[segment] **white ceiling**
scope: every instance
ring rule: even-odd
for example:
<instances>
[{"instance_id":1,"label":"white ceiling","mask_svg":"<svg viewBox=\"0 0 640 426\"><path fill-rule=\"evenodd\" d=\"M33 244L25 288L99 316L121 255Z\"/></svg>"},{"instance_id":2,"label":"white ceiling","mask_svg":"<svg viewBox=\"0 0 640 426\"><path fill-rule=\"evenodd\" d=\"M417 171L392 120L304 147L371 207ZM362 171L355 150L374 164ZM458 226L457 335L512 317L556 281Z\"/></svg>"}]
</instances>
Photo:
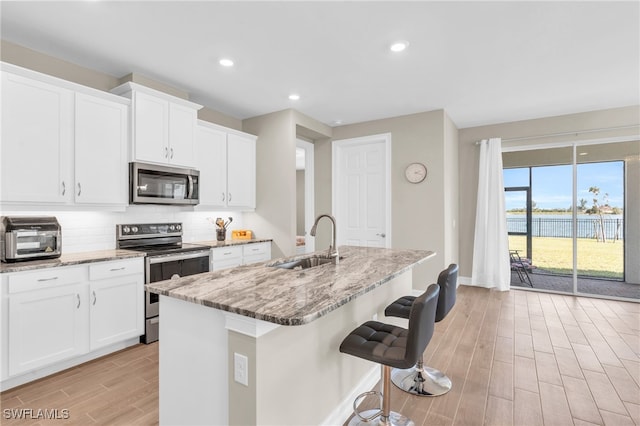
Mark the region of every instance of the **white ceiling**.
<instances>
[{"instance_id":1,"label":"white ceiling","mask_svg":"<svg viewBox=\"0 0 640 426\"><path fill-rule=\"evenodd\" d=\"M640 48L640 2L332 2L149 2L78 1L72 2L1 2L1 38L117 77L136 72L189 92L192 100L232 116L242 119L292 107L333 127L337 119L345 124L444 108L459 128L639 104ZM399 55L389 51L388 45L399 38L410 42L409 48ZM234 58L236 66L227 70L217 63L222 56ZM295 103L287 98L292 91L302 95Z\"/></svg>"}]
</instances>

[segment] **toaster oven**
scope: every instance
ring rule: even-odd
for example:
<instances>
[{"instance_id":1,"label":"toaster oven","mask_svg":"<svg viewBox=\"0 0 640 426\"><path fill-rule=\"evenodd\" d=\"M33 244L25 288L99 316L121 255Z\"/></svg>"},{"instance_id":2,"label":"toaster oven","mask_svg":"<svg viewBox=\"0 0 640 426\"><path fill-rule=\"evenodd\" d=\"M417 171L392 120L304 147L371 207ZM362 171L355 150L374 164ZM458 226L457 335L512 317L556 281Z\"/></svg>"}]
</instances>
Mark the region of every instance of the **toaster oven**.
<instances>
[{"instance_id":1,"label":"toaster oven","mask_svg":"<svg viewBox=\"0 0 640 426\"><path fill-rule=\"evenodd\" d=\"M12 262L28 260L47 259L60 257L61 253L61 227L55 217L17 217L3 216L0 221L0 260L3 262Z\"/></svg>"}]
</instances>

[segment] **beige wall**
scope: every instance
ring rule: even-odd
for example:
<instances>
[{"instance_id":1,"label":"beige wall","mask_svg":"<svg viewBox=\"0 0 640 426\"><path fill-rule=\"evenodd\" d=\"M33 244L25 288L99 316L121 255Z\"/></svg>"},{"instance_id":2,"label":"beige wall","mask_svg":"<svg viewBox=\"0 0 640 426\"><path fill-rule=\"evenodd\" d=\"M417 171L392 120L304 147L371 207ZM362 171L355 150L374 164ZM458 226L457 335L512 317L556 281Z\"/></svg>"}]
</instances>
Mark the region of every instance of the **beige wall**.
<instances>
[{"instance_id":1,"label":"beige wall","mask_svg":"<svg viewBox=\"0 0 640 426\"><path fill-rule=\"evenodd\" d=\"M256 148L256 211L244 214L244 224L255 232L258 237L268 237L273 239L272 250L272 258L295 255L296 217L296 171L295 160L296 140L299 133L307 139L324 138L330 135L330 128L294 110L285 110L249 119L243 121L243 130L258 136ZM315 186L320 183L316 179Z\"/></svg>"},{"instance_id":2,"label":"beige wall","mask_svg":"<svg viewBox=\"0 0 640 426\"><path fill-rule=\"evenodd\" d=\"M414 289L424 290L429 283L435 282L439 272L452 262L457 262L457 231L454 227L457 214L458 189L457 180L457 130L443 110L434 111L337 127L333 129L333 140L338 140L391 132L392 138L392 247L431 250L437 253L435 257L414 269ZM326 143L315 150L317 170L328 170L328 177L325 173L320 178L331 189L331 143ZM404 173L406 166L413 162L423 162L428 168L427 180L413 185L405 180ZM316 197L316 210L331 211L330 193L321 200ZM317 243L316 247L325 247Z\"/></svg>"},{"instance_id":3,"label":"beige wall","mask_svg":"<svg viewBox=\"0 0 640 426\"><path fill-rule=\"evenodd\" d=\"M1 39L0 52L0 60L9 63L96 89L104 91L109 91L113 88L127 81L132 81L181 98L188 99L188 93L140 75L135 72L121 77L116 77L71 63ZM235 129L241 130L241 120L226 115L205 106L198 113L198 118L207 121Z\"/></svg>"},{"instance_id":4,"label":"beige wall","mask_svg":"<svg viewBox=\"0 0 640 426\"><path fill-rule=\"evenodd\" d=\"M477 195L478 158L479 152L474 142L491 137L500 137L504 139L528 138L523 140L504 141L503 147L525 146L542 148L546 145L561 142L581 142L606 138L621 137L640 134L640 107L627 107L537 119L460 129L459 134L459 176L460 194L459 201L460 277L471 277L472 264L473 242L475 230L475 211ZM558 133L569 133L562 136L544 136Z\"/></svg>"}]
</instances>

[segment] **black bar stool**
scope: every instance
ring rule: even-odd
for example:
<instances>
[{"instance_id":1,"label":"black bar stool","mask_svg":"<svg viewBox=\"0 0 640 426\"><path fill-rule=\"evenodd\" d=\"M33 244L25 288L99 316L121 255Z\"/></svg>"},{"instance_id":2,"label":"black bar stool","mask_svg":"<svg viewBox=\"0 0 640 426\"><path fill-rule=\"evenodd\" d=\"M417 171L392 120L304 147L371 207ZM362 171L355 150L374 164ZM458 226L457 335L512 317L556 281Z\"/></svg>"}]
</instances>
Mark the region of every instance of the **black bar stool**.
<instances>
[{"instance_id":1,"label":"black bar stool","mask_svg":"<svg viewBox=\"0 0 640 426\"><path fill-rule=\"evenodd\" d=\"M391 373L391 381L398 387L404 391L419 396L439 396L448 392L452 386L451 380L439 370L423 365L423 355L420 354L417 364L411 368L407 369L394 368ZM448 268L444 270L439 274L437 283L440 289L435 319L436 323L445 318L448 313L455 304L458 270L458 265L450 264ZM385 308L385 315L408 319L412 304L417 300L415 296L403 296Z\"/></svg>"},{"instance_id":2,"label":"black bar stool","mask_svg":"<svg viewBox=\"0 0 640 426\"><path fill-rule=\"evenodd\" d=\"M387 324L376 321L369 321L352 331L343 341L340 346L340 351L354 356L382 364L382 392L371 391L361 394L354 400L354 415L348 426L361 425L371 425L374 420L380 417L378 425L398 425L413 426L414 422L398 413L390 411L390 368L407 368L415 364L426 348L433 335L439 290L438 286L431 284L424 293L416 298L410 309L408 329ZM357 405L365 395L378 394L383 402L380 410L368 410L362 413L357 411Z\"/></svg>"}]
</instances>

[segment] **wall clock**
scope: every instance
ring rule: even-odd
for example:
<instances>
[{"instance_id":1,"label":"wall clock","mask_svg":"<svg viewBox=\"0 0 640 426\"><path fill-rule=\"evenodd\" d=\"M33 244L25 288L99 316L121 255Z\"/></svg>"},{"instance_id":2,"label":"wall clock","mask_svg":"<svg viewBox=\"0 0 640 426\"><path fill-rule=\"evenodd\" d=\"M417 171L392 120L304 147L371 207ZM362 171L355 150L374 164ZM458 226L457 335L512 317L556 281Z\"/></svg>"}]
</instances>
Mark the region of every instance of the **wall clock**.
<instances>
[{"instance_id":1,"label":"wall clock","mask_svg":"<svg viewBox=\"0 0 640 426\"><path fill-rule=\"evenodd\" d=\"M407 180L411 183L419 183L425 180L427 173L427 169L425 165L421 163L412 163L407 166L405 172L405 176Z\"/></svg>"}]
</instances>

